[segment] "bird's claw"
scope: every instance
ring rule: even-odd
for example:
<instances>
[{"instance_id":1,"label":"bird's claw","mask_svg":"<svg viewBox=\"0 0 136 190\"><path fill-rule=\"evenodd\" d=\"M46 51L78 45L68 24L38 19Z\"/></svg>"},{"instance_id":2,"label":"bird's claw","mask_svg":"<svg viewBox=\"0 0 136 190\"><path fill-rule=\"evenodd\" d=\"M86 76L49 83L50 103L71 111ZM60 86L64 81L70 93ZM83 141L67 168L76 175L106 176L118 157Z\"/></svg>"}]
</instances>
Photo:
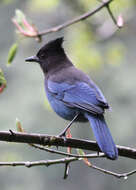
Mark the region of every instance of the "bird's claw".
<instances>
[{"instance_id":1,"label":"bird's claw","mask_svg":"<svg viewBox=\"0 0 136 190\"><path fill-rule=\"evenodd\" d=\"M57 136L61 137L65 137L66 139L66 131L64 132L62 132Z\"/></svg>"},{"instance_id":2,"label":"bird's claw","mask_svg":"<svg viewBox=\"0 0 136 190\"><path fill-rule=\"evenodd\" d=\"M65 144L66 140L66 132L63 132L61 133L57 136L63 138Z\"/></svg>"}]
</instances>

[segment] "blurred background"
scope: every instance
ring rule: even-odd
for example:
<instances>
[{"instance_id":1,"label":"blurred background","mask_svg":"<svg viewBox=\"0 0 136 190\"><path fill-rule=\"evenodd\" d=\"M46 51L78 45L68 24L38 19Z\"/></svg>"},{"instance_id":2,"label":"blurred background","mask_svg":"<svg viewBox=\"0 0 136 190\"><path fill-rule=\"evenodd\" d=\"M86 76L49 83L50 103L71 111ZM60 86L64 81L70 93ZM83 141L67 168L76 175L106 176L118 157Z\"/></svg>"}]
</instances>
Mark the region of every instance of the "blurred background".
<instances>
[{"instance_id":1,"label":"blurred background","mask_svg":"<svg viewBox=\"0 0 136 190\"><path fill-rule=\"evenodd\" d=\"M49 107L44 91L43 75L38 64L29 64L25 62L25 58L35 54L39 48L50 40L61 36L65 37L64 47L70 58L77 67L88 73L91 77L100 87L112 108L112 111L106 113L106 120L116 143L122 145L136 147L136 103L135 99L136 95L136 66L135 62L136 58L136 0L114 0L110 7L116 18L122 13L125 22L124 27L118 31L105 8L93 16L81 22L64 29L64 30L44 36L41 44L32 39L19 37L15 31L15 27L10 19L15 15L16 8L22 10L27 16L37 27L39 31L45 29L55 26L86 12L93 9L101 3L96 0L45 0L0 0L0 67L4 72L7 83L7 87L4 92L0 95L0 130L16 130L15 119L19 118L26 132L43 133L54 135L58 135L64 128L68 122L58 117ZM83 162L75 162L71 164L70 172L67 179L63 181L64 169L64 165L56 165L48 167L36 167L27 169L23 167L0 167L0 188L4 190L23 190L27 188L35 190L50 189L61 190L78 189L95 190L118 189L122 190L135 189L135 181L136 175L131 176L127 180L121 179L106 175L87 167ZM29 161L60 158L59 156L34 149L24 144L20 144L0 142L0 161ZM120 157L117 161L111 161L104 158L91 160L93 164L119 173L126 172L136 169L136 165L135 160ZM77 138L94 139L92 132L88 124L82 124L76 123L72 128L72 136ZM11 66L7 68L7 57L9 49L14 42L19 42L19 48L16 56Z\"/></svg>"}]
</instances>

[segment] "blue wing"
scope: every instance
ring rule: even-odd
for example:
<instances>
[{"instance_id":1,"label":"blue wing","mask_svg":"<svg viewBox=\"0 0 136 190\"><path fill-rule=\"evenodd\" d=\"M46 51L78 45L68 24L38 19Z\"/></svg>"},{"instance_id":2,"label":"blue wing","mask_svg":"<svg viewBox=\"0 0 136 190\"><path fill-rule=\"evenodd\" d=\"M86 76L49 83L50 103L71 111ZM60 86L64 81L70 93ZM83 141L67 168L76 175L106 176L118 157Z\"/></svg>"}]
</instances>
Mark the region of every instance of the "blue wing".
<instances>
[{"instance_id":1,"label":"blue wing","mask_svg":"<svg viewBox=\"0 0 136 190\"><path fill-rule=\"evenodd\" d=\"M88 83L82 82L76 82L76 83L72 85L64 82L63 83L59 83L48 80L48 84L47 84L49 92L53 94L55 98L60 100L65 104L70 107L74 107L87 111L91 113L98 114L103 114L104 110L104 106L102 106L107 104L105 99L101 91L96 86L91 88Z\"/></svg>"}]
</instances>

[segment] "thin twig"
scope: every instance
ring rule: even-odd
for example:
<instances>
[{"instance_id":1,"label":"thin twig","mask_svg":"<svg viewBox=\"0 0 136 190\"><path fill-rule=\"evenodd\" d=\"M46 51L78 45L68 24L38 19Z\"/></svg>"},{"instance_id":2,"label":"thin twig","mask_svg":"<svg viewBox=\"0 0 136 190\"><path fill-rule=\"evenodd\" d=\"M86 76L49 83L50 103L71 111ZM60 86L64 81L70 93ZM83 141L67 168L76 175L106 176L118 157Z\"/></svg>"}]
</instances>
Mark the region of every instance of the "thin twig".
<instances>
[{"instance_id":1,"label":"thin twig","mask_svg":"<svg viewBox=\"0 0 136 190\"><path fill-rule=\"evenodd\" d=\"M106 1L101 3L101 5L100 5L96 8L94 10L88 11L88 12L81 15L75 18L64 23L54 27L44 30L40 32L38 32L38 34L34 36L29 36L31 37L35 37L40 36L40 37L47 34L59 31L67 27L83 20L84 20L98 12L105 7L110 4L113 0L108 0Z\"/></svg>"},{"instance_id":2,"label":"thin twig","mask_svg":"<svg viewBox=\"0 0 136 190\"><path fill-rule=\"evenodd\" d=\"M24 166L29 168L35 166L41 166L45 165L43 166L48 166L56 164L63 164L68 163L79 160L79 158L69 158L68 157L64 158L51 160L44 160L34 161L30 162L30 161L14 162L0 162L0 166Z\"/></svg>"},{"instance_id":3,"label":"thin twig","mask_svg":"<svg viewBox=\"0 0 136 190\"><path fill-rule=\"evenodd\" d=\"M94 165L90 165L92 166L88 166L103 173L114 176L118 178L122 178L127 179L128 177L129 176L130 176L136 173L136 169L126 173L123 173L121 174L110 171L96 166Z\"/></svg>"},{"instance_id":4,"label":"thin twig","mask_svg":"<svg viewBox=\"0 0 136 190\"><path fill-rule=\"evenodd\" d=\"M64 177L62 178L67 179L69 173L70 167L70 163L67 163L65 164Z\"/></svg>"},{"instance_id":5,"label":"thin twig","mask_svg":"<svg viewBox=\"0 0 136 190\"><path fill-rule=\"evenodd\" d=\"M115 25L119 28L120 28L118 25L116 20L110 8L109 3L106 7L110 16L112 19Z\"/></svg>"},{"instance_id":6,"label":"thin twig","mask_svg":"<svg viewBox=\"0 0 136 190\"><path fill-rule=\"evenodd\" d=\"M73 158L66 157L64 158L52 160L43 160L30 162L30 161L14 162L0 162L0 166L9 166L13 167L18 166L24 166L28 168L36 166L47 166L47 167L51 165L58 164L68 164L75 161L82 160L82 158L77 158L71 157ZM130 176L136 173L136 170L133 170L129 172L123 173L121 174L110 171L96 166L91 164L89 167L96 170L101 171L99 172L103 173L114 176L114 177L127 179Z\"/></svg>"},{"instance_id":7,"label":"thin twig","mask_svg":"<svg viewBox=\"0 0 136 190\"><path fill-rule=\"evenodd\" d=\"M69 153L64 152L60 151L45 147L38 145L32 144L28 144L31 146L37 149L48 152L61 155L72 157L81 158L96 158L105 157L104 153L102 153L96 154L98 153L91 154L81 155Z\"/></svg>"}]
</instances>

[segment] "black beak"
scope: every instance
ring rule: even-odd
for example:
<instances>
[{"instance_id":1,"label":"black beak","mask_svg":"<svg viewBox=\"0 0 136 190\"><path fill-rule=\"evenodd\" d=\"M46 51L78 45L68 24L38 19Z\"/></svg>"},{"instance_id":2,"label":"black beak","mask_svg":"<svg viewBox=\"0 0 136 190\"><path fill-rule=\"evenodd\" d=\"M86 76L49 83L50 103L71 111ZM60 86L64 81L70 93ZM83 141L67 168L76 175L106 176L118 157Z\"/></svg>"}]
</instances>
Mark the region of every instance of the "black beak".
<instances>
[{"instance_id":1,"label":"black beak","mask_svg":"<svg viewBox=\"0 0 136 190\"><path fill-rule=\"evenodd\" d=\"M25 61L30 62L39 62L39 58L36 56L32 56L27 58L26 57Z\"/></svg>"}]
</instances>

